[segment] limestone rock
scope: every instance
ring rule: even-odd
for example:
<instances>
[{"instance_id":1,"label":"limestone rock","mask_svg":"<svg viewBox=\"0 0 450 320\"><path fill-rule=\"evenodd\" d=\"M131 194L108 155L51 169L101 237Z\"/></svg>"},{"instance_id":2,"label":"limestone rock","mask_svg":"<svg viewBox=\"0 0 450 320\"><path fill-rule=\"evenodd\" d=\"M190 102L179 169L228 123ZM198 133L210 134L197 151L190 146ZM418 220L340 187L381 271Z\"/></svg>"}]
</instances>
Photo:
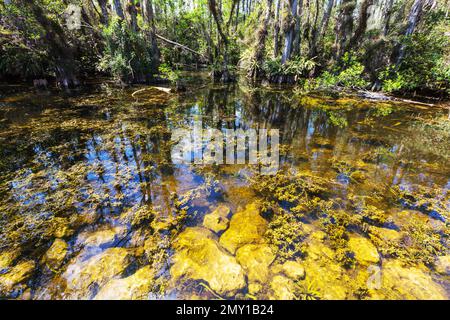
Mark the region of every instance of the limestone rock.
<instances>
[{"instance_id":1,"label":"limestone rock","mask_svg":"<svg viewBox=\"0 0 450 320\"><path fill-rule=\"evenodd\" d=\"M76 242L76 246L88 248L95 248L104 249L109 248L115 245L121 238L125 236L126 229L123 227L115 227L115 228L99 230L92 232L84 232L79 235Z\"/></svg>"},{"instance_id":2,"label":"limestone rock","mask_svg":"<svg viewBox=\"0 0 450 320\"><path fill-rule=\"evenodd\" d=\"M435 264L435 270L439 273L443 275L450 275L450 255L445 255L447 256L441 256L436 259Z\"/></svg>"},{"instance_id":3,"label":"limestone rock","mask_svg":"<svg viewBox=\"0 0 450 320\"><path fill-rule=\"evenodd\" d=\"M11 267L14 262L20 255L20 250L15 249L17 250L6 250L1 252L0 255L0 275L5 273L9 271Z\"/></svg>"},{"instance_id":4,"label":"limestone rock","mask_svg":"<svg viewBox=\"0 0 450 320\"><path fill-rule=\"evenodd\" d=\"M248 286L248 290L249 294L254 295L259 293L263 288L261 284L257 283L250 283Z\"/></svg>"},{"instance_id":5,"label":"limestone rock","mask_svg":"<svg viewBox=\"0 0 450 320\"><path fill-rule=\"evenodd\" d=\"M221 205L215 210L209 214L204 216L203 226L217 233L218 233L227 229L229 224L228 216L230 212L230 210L227 206Z\"/></svg>"},{"instance_id":6,"label":"limestone rock","mask_svg":"<svg viewBox=\"0 0 450 320\"><path fill-rule=\"evenodd\" d=\"M222 217L227 218L231 212L230 208L228 206L221 204L211 213L216 214Z\"/></svg>"},{"instance_id":7,"label":"limestone rock","mask_svg":"<svg viewBox=\"0 0 450 320\"><path fill-rule=\"evenodd\" d=\"M263 236L267 228L267 221L260 216L257 204L253 203L245 207L245 210L238 212L232 216L229 229L220 237L220 244L230 252L234 254L236 250L246 244L259 243L263 241Z\"/></svg>"},{"instance_id":8,"label":"limestone rock","mask_svg":"<svg viewBox=\"0 0 450 320\"><path fill-rule=\"evenodd\" d=\"M53 243L52 245L44 255L42 259L42 263L48 266L50 269L55 270L59 268L62 264L67 255L68 249L68 245L65 241L60 239L56 239Z\"/></svg>"},{"instance_id":9,"label":"limestone rock","mask_svg":"<svg viewBox=\"0 0 450 320\"><path fill-rule=\"evenodd\" d=\"M0 276L0 295L8 296L12 294L12 292L16 286L24 282L29 279L33 272L35 268L35 263L32 261L26 261L18 264L10 269L7 273Z\"/></svg>"},{"instance_id":10,"label":"limestone rock","mask_svg":"<svg viewBox=\"0 0 450 320\"><path fill-rule=\"evenodd\" d=\"M313 289L320 294L320 299L333 300L343 300L347 298L350 291L349 287L353 280L348 277L342 266L335 261L335 255L334 251L320 240L313 238L311 238L308 244L308 255L302 263L306 271L305 282L313 284Z\"/></svg>"},{"instance_id":11,"label":"limestone rock","mask_svg":"<svg viewBox=\"0 0 450 320\"><path fill-rule=\"evenodd\" d=\"M253 244L249 244L242 247L237 250L236 255L237 260L241 265L247 273L249 282L257 282L264 283L267 281L269 274L269 268L270 264L274 261L275 257L275 250L271 246L264 244L258 245Z\"/></svg>"},{"instance_id":12,"label":"limestone rock","mask_svg":"<svg viewBox=\"0 0 450 320\"><path fill-rule=\"evenodd\" d=\"M70 223L69 219L60 217L58 217L52 219L52 226L51 231L52 235L56 238L62 238L72 236L74 232L74 230L70 228Z\"/></svg>"},{"instance_id":13,"label":"limestone rock","mask_svg":"<svg viewBox=\"0 0 450 320\"><path fill-rule=\"evenodd\" d=\"M199 227L188 228L180 234L174 245L176 252L173 258L173 264L170 270L170 274L175 282L182 279L202 280L208 283L209 287L218 294L222 296L233 296L239 291L243 289L246 285L244 274L242 267L237 263L236 258L230 255L221 249L213 233L207 229Z\"/></svg>"},{"instance_id":14,"label":"limestone rock","mask_svg":"<svg viewBox=\"0 0 450 320\"><path fill-rule=\"evenodd\" d=\"M126 248L110 248L99 254L82 261L78 259L68 266L68 267L61 277L66 280L66 289L65 298L74 299L91 299L95 293L95 288L101 287L112 279L121 275L131 263L132 259L132 255Z\"/></svg>"},{"instance_id":15,"label":"limestone rock","mask_svg":"<svg viewBox=\"0 0 450 320\"><path fill-rule=\"evenodd\" d=\"M126 278L120 279L114 279L108 282L105 286L100 289L99 293L95 296L94 300L143 300L147 299L155 276L155 273L150 266L147 266L142 268L132 275Z\"/></svg>"},{"instance_id":16,"label":"limestone rock","mask_svg":"<svg viewBox=\"0 0 450 320\"><path fill-rule=\"evenodd\" d=\"M295 285L293 281L285 277L280 275L275 275L277 276L274 276L270 284L270 288L272 292L270 298L276 300L292 300L296 299L295 292Z\"/></svg>"},{"instance_id":17,"label":"limestone rock","mask_svg":"<svg viewBox=\"0 0 450 320\"><path fill-rule=\"evenodd\" d=\"M330 259L331 260L335 258L335 252L329 247L324 244L323 243L323 239L314 235L318 232L315 232L315 233L311 235L311 240L308 246L308 257L313 260L321 260L324 258Z\"/></svg>"},{"instance_id":18,"label":"limestone rock","mask_svg":"<svg viewBox=\"0 0 450 320\"><path fill-rule=\"evenodd\" d=\"M348 244L349 248L355 255L355 259L362 265L366 265L377 264L380 259L379 254L376 248L371 241L363 237L355 235L351 235Z\"/></svg>"},{"instance_id":19,"label":"limestone rock","mask_svg":"<svg viewBox=\"0 0 450 320\"><path fill-rule=\"evenodd\" d=\"M286 261L281 267L281 268L286 276L287 276L293 280L301 280L305 278L305 270L303 266L303 265L298 262L294 261Z\"/></svg>"},{"instance_id":20,"label":"limestone rock","mask_svg":"<svg viewBox=\"0 0 450 320\"><path fill-rule=\"evenodd\" d=\"M382 228L374 226L371 226L371 232L375 234L383 240L387 242L398 242L402 239L402 234L399 232L395 230L386 228Z\"/></svg>"},{"instance_id":21,"label":"limestone rock","mask_svg":"<svg viewBox=\"0 0 450 320\"><path fill-rule=\"evenodd\" d=\"M311 237L314 239L322 241L326 239L327 235L325 232L318 230L320 231L316 231L311 234Z\"/></svg>"},{"instance_id":22,"label":"limestone rock","mask_svg":"<svg viewBox=\"0 0 450 320\"><path fill-rule=\"evenodd\" d=\"M448 299L444 289L439 285L433 281L431 276L417 267L406 267L402 266L401 262L397 260L384 262L382 270L382 287L381 291L387 299L405 299L410 300L414 299L425 300L444 300Z\"/></svg>"}]
</instances>

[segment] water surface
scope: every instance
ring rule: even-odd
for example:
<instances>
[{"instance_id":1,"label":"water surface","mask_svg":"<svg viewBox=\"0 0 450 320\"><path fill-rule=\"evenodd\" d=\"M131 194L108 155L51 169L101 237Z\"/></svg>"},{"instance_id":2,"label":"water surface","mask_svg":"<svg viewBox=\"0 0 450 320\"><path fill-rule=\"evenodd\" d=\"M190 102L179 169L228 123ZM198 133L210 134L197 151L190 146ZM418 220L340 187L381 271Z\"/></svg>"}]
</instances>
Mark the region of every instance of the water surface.
<instances>
[{"instance_id":1,"label":"water surface","mask_svg":"<svg viewBox=\"0 0 450 320\"><path fill-rule=\"evenodd\" d=\"M228 86L191 83L186 93L172 94L150 89L131 96L138 88L121 90L103 86L89 90L69 93L4 93L0 98L0 249L4 264L0 264L0 296L5 298L60 299L123 298L338 299L385 299L448 298L448 226L450 174L450 129L445 110L425 106L360 100L353 97L321 94L304 95L293 89L254 87L242 83ZM171 133L177 128L189 128L193 121L201 118L205 127L221 129L271 128L280 130L280 170L276 176L261 176L253 165L174 165L171 159ZM204 217L218 208L228 208L223 221L224 229L214 233L203 226ZM256 236L237 245L236 252L220 238L228 231L234 238L257 232ZM249 230L245 224L259 224L252 217L262 217L261 229ZM233 216L247 208L249 215L233 223ZM383 277L373 286L373 277L379 270ZM240 269L229 275L227 264ZM303 268L305 274L295 274L288 266L298 271Z\"/></svg>"}]
</instances>

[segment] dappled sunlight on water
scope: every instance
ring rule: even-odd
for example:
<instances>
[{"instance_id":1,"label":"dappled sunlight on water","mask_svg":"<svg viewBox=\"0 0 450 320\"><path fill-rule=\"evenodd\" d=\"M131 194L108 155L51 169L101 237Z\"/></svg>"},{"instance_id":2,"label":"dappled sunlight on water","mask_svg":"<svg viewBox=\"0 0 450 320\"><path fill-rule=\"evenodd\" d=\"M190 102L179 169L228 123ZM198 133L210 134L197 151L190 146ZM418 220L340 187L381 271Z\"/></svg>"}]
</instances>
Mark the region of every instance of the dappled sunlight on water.
<instances>
[{"instance_id":1,"label":"dappled sunlight on water","mask_svg":"<svg viewBox=\"0 0 450 320\"><path fill-rule=\"evenodd\" d=\"M303 95L294 91L240 85L191 87L184 94L172 94L153 89L133 94L134 90L101 89L68 94L10 94L0 98L0 251L0 297L42 299L174 298L373 299L449 298L448 218L450 209L449 191L450 181L450 128L445 112L435 108L321 95ZM171 161L171 133L177 128L189 128L199 117L207 127L222 129L272 128L280 130L280 169L275 177L260 175L256 167L248 165L177 165ZM375 268L381 269L381 282L372 285Z\"/></svg>"}]
</instances>

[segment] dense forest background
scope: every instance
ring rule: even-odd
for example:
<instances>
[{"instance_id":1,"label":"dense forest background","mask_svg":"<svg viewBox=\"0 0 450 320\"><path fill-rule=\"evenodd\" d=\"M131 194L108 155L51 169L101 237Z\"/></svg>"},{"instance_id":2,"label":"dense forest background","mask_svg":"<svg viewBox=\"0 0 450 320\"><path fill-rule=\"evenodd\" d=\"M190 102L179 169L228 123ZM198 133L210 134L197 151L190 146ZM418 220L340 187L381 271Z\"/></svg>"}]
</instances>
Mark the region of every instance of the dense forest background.
<instances>
[{"instance_id":1,"label":"dense forest background","mask_svg":"<svg viewBox=\"0 0 450 320\"><path fill-rule=\"evenodd\" d=\"M174 83L179 82L179 70L207 67L215 81L230 82L240 75L256 81L297 84L306 89L338 86L406 93L419 92L442 97L450 94L450 0L176 0L1 0L0 5L0 79L27 81L39 79L53 80L61 87L76 87L85 79L96 76L110 76L123 83L144 83L164 78Z\"/></svg>"}]
</instances>

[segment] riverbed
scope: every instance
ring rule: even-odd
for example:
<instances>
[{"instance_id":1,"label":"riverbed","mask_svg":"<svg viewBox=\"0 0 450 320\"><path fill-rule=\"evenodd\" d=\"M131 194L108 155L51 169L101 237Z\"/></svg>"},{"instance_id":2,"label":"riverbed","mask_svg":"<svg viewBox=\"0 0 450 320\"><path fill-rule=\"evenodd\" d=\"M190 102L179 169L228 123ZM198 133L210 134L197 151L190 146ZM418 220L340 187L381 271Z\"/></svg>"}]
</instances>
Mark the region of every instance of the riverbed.
<instances>
[{"instance_id":1,"label":"riverbed","mask_svg":"<svg viewBox=\"0 0 450 320\"><path fill-rule=\"evenodd\" d=\"M448 299L450 295L449 215L450 209L450 123L447 110L428 106L386 101L371 101L336 93L304 93L294 88L252 86L248 84L214 85L194 79L183 93L173 93L154 88L116 88L103 84L85 90L65 92L4 91L0 97L0 297L16 299L400 299ZM280 135L279 162L275 175L262 174L260 166L251 164L173 163L173 132L179 128L188 129L199 118L204 128L243 130L277 129Z\"/></svg>"}]
</instances>

